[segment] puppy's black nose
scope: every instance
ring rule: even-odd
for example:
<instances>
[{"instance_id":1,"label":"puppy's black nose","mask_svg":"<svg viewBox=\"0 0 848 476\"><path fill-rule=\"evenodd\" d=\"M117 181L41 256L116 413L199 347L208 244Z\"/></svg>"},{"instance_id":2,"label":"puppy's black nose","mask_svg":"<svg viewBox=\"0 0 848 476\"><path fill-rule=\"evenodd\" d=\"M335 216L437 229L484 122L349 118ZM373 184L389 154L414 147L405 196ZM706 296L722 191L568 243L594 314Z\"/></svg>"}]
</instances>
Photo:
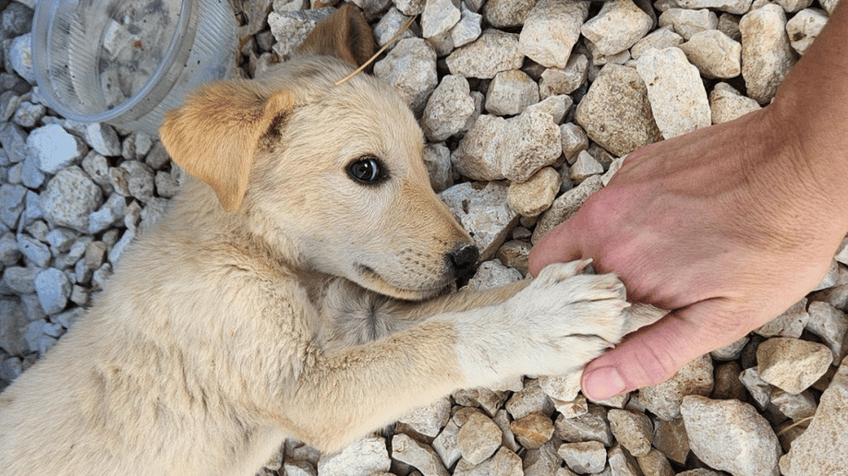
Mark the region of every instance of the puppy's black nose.
<instances>
[{"instance_id":1,"label":"puppy's black nose","mask_svg":"<svg viewBox=\"0 0 848 476\"><path fill-rule=\"evenodd\" d=\"M467 245L455 249L448 253L448 257L453 268L455 277L464 277L472 270L479 256L479 249L474 245Z\"/></svg>"}]
</instances>

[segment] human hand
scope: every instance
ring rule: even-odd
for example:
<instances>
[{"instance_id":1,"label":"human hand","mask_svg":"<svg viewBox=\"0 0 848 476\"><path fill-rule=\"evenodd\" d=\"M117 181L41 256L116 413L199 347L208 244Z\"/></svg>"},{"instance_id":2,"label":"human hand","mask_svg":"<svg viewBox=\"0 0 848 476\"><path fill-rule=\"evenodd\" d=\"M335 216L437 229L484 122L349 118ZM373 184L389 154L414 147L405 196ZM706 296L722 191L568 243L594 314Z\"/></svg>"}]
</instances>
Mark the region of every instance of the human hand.
<instances>
[{"instance_id":1,"label":"human hand","mask_svg":"<svg viewBox=\"0 0 848 476\"><path fill-rule=\"evenodd\" d=\"M530 253L530 270L534 275L549 262L593 258L597 272L616 272L628 288L628 299L672 311L660 320L626 337L620 345L593 361L585 368L581 384L586 394L596 400L662 382L689 361L709 351L731 343L783 312L821 281L848 226L848 86L843 74L848 68L848 3L838 4L824 29L780 86L771 105L740 118L645 147L629 155L608 186L591 197L572 218L547 234Z\"/></svg>"},{"instance_id":2,"label":"human hand","mask_svg":"<svg viewBox=\"0 0 848 476\"><path fill-rule=\"evenodd\" d=\"M530 254L530 270L534 275L547 263L592 257L599 273L616 272L628 288L628 300L645 303L673 311L659 321L628 336L620 345L590 363L584 371L582 386L588 397L600 399L666 380L689 361L709 351L735 341L776 316L803 297L822 279L840 242L848 230L848 197L820 187L823 183L810 168L795 135L788 132L778 110L768 107L737 119L645 147L629 155L608 186L592 196L573 217L540 239Z\"/></svg>"}]
</instances>

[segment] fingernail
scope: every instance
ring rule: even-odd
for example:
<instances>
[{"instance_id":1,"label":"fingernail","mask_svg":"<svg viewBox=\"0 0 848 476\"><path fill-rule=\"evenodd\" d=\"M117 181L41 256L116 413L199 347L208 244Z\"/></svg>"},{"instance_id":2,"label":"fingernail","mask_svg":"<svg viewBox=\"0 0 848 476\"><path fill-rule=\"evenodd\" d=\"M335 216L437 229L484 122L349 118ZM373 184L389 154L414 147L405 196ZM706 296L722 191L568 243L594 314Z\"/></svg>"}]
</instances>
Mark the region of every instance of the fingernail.
<instances>
[{"instance_id":1,"label":"fingernail","mask_svg":"<svg viewBox=\"0 0 848 476\"><path fill-rule=\"evenodd\" d=\"M614 367L602 367L591 371L587 374L584 374L582 386L584 394L592 400L603 400L624 392L626 388L624 381Z\"/></svg>"}]
</instances>

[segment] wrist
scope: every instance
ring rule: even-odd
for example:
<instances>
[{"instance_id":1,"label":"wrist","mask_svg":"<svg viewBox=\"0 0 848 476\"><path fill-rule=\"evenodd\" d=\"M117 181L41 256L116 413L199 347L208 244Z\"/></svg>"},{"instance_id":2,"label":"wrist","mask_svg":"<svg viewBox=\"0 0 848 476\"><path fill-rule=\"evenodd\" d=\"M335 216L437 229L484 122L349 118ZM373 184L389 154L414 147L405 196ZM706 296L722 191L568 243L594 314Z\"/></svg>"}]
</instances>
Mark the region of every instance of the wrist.
<instances>
[{"instance_id":1,"label":"wrist","mask_svg":"<svg viewBox=\"0 0 848 476\"><path fill-rule=\"evenodd\" d=\"M848 70L848 4L841 2L812 46L798 62L780 86L773 102L767 109L775 131L784 136L797 151L798 167L809 170L825 188L829 189L837 196L842 194L843 204L848 204L848 188L843 185L848 177L848 81L844 78Z\"/></svg>"},{"instance_id":2,"label":"wrist","mask_svg":"<svg viewBox=\"0 0 848 476\"><path fill-rule=\"evenodd\" d=\"M770 130L770 137L763 139L773 141L775 153L771 162L766 164L755 173L764 175L762 194L766 198L776 193L785 195L786 201L773 201L787 207L786 212L800 216L818 216L832 221L833 227L826 231L844 236L848 231L848 114L842 118L835 118L817 113L812 106L793 104L788 101L790 97L786 95L787 103L776 100L762 112L766 130ZM808 225L813 226L823 220L812 220Z\"/></svg>"}]
</instances>

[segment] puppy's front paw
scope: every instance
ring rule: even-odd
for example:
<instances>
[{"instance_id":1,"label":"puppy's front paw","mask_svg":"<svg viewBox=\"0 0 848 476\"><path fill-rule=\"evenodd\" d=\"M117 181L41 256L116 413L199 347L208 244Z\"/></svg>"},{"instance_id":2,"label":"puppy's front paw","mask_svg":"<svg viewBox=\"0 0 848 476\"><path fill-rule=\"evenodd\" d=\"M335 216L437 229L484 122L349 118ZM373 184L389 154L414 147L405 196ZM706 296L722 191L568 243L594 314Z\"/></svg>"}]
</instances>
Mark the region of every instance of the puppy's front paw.
<instances>
[{"instance_id":1,"label":"puppy's front paw","mask_svg":"<svg viewBox=\"0 0 848 476\"><path fill-rule=\"evenodd\" d=\"M560 374L578 369L607 348L620 341L627 327L626 323L628 314L624 310L629 306L625 299L624 285L613 275L595 275L577 274L589 263L585 261L562 264L553 264L544 268L536 280L507 303L507 308L518 320L516 321L514 353L526 352L528 368L522 369L525 374Z\"/></svg>"}]
</instances>

